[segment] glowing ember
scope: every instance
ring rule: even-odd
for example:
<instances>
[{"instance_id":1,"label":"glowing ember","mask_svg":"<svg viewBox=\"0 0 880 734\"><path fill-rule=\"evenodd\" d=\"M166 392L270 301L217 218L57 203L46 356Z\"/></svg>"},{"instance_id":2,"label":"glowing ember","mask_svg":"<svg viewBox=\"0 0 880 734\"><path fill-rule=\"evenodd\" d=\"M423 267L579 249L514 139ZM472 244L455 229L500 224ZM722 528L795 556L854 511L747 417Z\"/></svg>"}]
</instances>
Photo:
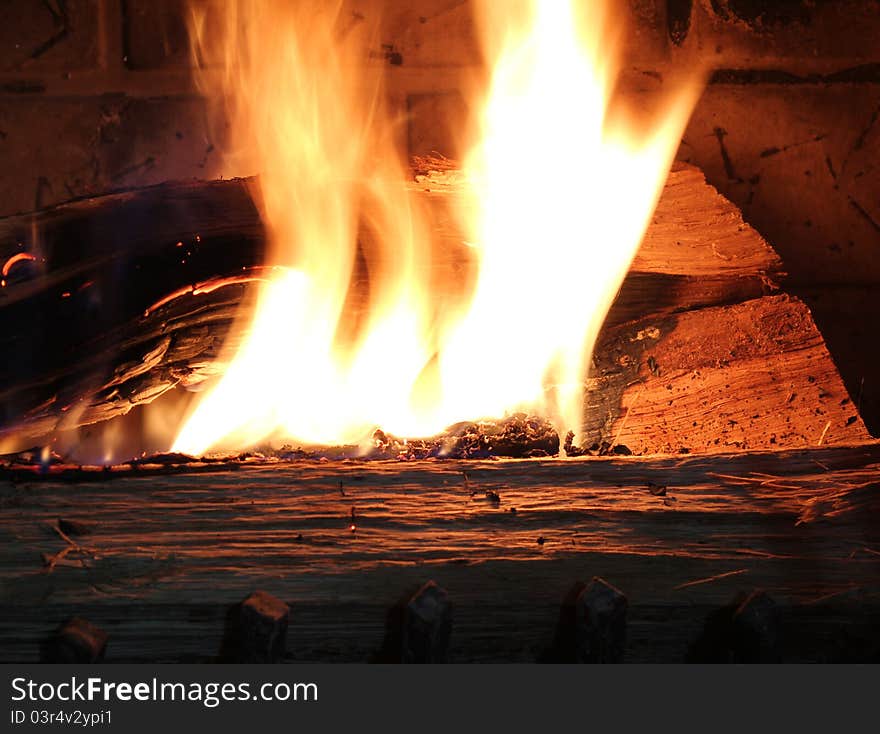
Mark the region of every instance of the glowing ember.
<instances>
[{"instance_id":1,"label":"glowing ember","mask_svg":"<svg viewBox=\"0 0 880 734\"><path fill-rule=\"evenodd\" d=\"M610 2L478 1L483 41L491 72L479 128L463 169L469 192L460 209L461 227L479 267L473 290L452 304L430 274L433 247L428 227L407 190L401 154L394 145L394 123L384 111L379 71L362 62L370 37L365 22L350 28L320 1L294 3L229 0L209 42L223 50L221 75L203 78L208 94L224 100L237 145L236 174L260 172L258 200L272 239L273 278L263 285L248 332L220 382L203 398L175 441L173 450L198 454L210 448L246 446L276 434L320 444L366 442L377 425L397 435L430 436L457 421L527 410L551 417L562 431L580 428L583 382L596 336L640 243L695 98L696 84L667 100L653 125L636 124L613 103L618 58ZM347 311L358 252L358 234L369 231L369 247L361 243L370 285L367 309L356 319ZM193 26L197 49L204 54L204 18L196 13Z\"/></svg>"},{"instance_id":2,"label":"glowing ember","mask_svg":"<svg viewBox=\"0 0 880 734\"><path fill-rule=\"evenodd\" d=\"M23 262L35 261L36 260L35 256L22 252L14 255L8 259L6 261L0 270L2 287L6 287L6 279L14 266L18 263Z\"/></svg>"},{"instance_id":3,"label":"glowing ember","mask_svg":"<svg viewBox=\"0 0 880 734\"><path fill-rule=\"evenodd\" d=\"M259 267L248 268L241 268L249 274L217 278L183 287L165 296L146 309L144 313L145 317L149 316L156 311L176 299L189 295L195 296L209 294L221 288L233 285L247 284L257 282L271 282L271 279L262 275L265 268Z\"/></svg>"}]
</instances>

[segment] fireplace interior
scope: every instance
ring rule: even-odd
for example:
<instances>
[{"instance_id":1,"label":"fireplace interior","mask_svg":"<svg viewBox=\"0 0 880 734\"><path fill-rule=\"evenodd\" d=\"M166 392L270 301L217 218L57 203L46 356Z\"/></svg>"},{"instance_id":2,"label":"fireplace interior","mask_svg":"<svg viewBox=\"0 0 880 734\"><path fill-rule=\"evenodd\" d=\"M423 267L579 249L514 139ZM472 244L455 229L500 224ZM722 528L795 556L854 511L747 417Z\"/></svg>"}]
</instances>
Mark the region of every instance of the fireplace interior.
<instances>
[{"instance_id":1,"label":"fireplace interior","mask_svg":"<svg viewBox=\"0 0 880 734\"><path fill-rule=\"evenodd\" d=\"M180 430L237 367L277 268L279 225L267 187L282 167L296 185L323 180L315 167L246 163L239 157L241 121L214 99L224 11L296 4L121 0L13 0L0 9L0 193L0 381L0 590L0 656L4 661L661 662L875 662L880 654L880 348L873 332L880 313L880 46L880 4L874 0L630 0L619 4L620 68L612 93L626 110L661 111L688 72L699 77L699 93L675 137L643 232L600 320L579 389L577 426L541 409L461 415L426 433L376 422L364 440L319 428L293 439L261 429L251 441L216 426L239 400L252 409L263 395L318 395L328 416L395 381L402 356L376 349L384 371L344 393L343 382L314 382L328 370L294 371L293 366L316 359L317 347L282 365L264 357L243 398L230 391L204 420L226 444ZM476 0L345 0L338 17L347 37L371 28L352 61L377 79L389 137L367 142L401 152L406 164L400 193L419 215L434 244L405 282L424 276L432 314L458 313L460 292L479 288L480 265L460 217L480 205L469 186L467 136L480 114L472 91L488 68ZM476 406L529 359L532 346L518 346L499 364L483 356L529 342L535 332L583 328L577 306L559 311L556 293L529 287L488 303L464 367ZM356 219L340 322L354 334L369 328L388 261L403 268L399 249L383 260L385 215ZM587 304L608 242L585 259L560 260L554 277L585 283L571 302ZM530 139L521 135L522 167L511 166L508 183L532 191ZM310 70L330 87L344 63L305 53ZM598 175L595 197L615 187L608 171L577 170L563 193ZM289 313L266 332L277 345L298 317ZM552 243L540 242L531 268L542 273ZM587 205L581 227L589 231L605 207ZM558 69L564 98L585 93ZM615 221L621 230L638 206L632 202ZM351 161L333 144L338 168ZM196 43L192 17L204 21Z\"/></svg>"}]
</instances>

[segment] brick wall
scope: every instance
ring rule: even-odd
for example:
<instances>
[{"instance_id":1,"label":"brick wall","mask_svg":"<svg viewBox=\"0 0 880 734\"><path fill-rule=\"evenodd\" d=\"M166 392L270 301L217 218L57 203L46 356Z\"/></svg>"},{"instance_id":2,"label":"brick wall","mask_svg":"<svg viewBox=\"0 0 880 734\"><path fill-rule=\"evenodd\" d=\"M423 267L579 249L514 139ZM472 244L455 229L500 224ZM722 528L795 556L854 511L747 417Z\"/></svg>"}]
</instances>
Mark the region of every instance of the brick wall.
<instances>
[{"instance_id":1,"label":"brick wall","mask_svg":"<svg viewBox=\"0 0 880 734\"><path fill-rule=\"evenodd\" d=\"M880 433L880 346L875 345L874 324L880 323L880 27L880 0L628 0L631 22L627 46L625 88L647 100L661 88L668 70L695 57L708 59L716 69L684 136L680 156L702 167L712 183L735 202L783 255L790 277L786 286L808 301L855 400L860 400L869 428ZM182 0L6 0L0 8L0 215L29 210L77 196L174 178L215 176L221 170L222 142L215 139L203 104L191 82ZM408 141L412 154L436 150L456 156L455 136L468 114L460 83L477 66L478 56L468 0L347 0L350 12L382 15L382 39L370 55L387 63L390 98L408 120Z\"/></svg>"}]
</instances>

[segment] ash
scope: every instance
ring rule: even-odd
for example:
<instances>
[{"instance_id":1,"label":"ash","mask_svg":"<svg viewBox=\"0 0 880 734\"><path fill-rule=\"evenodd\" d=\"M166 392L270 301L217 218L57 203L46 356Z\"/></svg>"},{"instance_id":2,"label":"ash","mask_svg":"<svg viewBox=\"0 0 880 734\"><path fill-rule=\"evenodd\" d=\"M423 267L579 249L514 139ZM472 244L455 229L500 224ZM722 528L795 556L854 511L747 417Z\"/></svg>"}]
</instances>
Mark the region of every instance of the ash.
<instances>
[{"instance_id":1,"label":"ash","mask_svg":"<svg viewBox=\"0 0 880 734\"><path fill-rule=\"evenodd\" d=\"M457 423L438 436L422 439L410 439L397 437L377 429L372 436L373 447L365 453L357 447L307 448L286 446L269 454L281 459L325 459L358 458L365 460L413 460L433 458L462 459L529 458L558 456L560 447L560 438L552 424L544 418L523 414L515 414L504 419Z\"/></svg>"}]
</instances>

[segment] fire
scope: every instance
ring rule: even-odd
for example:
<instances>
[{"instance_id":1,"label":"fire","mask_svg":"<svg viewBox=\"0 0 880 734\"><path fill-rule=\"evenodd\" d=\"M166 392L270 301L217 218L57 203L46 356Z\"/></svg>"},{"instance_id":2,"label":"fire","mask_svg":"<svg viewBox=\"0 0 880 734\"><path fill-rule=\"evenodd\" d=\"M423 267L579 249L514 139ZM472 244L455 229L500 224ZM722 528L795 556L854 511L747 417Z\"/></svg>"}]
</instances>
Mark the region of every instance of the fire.
<instances>
[{"instance_id":1,"label":"fire","mask_svg":"<svg viewBox=\"0 0 880 734\"><path fill-rule=\"evenodd\" d=\"M525 409L551 417L561 429L579 429L584 378L598 332L641 241L694 101L696 85L682 86L648 127L626 116L614 99L619 70L611 2L521 0L476 2L490 73L476 136L462 167L467 193L457 214L478 268L474 286L456 304L441 296L431 270L435 247L426 217L406 185L406 161L397 144L397 124L385 107L379 67L365 63L365 48L379 46L366 23L346 18L332 2L229 0L207 39L205 15L194 13L195 49L204 55L219 44L221 73L202 77L208 95L224 100L237 155L235 173L260 172L258 201L271 236L273 276L262 287L246 335L218 384L202 399L176 439L173 450L199 454L210 448L246 446L279 435L311 443L361 443L378 427L398 435L427 437L455 422ZM352 316L359 253L365 262L369 283L365 307Z\"/></svg>"}]
</instances>

